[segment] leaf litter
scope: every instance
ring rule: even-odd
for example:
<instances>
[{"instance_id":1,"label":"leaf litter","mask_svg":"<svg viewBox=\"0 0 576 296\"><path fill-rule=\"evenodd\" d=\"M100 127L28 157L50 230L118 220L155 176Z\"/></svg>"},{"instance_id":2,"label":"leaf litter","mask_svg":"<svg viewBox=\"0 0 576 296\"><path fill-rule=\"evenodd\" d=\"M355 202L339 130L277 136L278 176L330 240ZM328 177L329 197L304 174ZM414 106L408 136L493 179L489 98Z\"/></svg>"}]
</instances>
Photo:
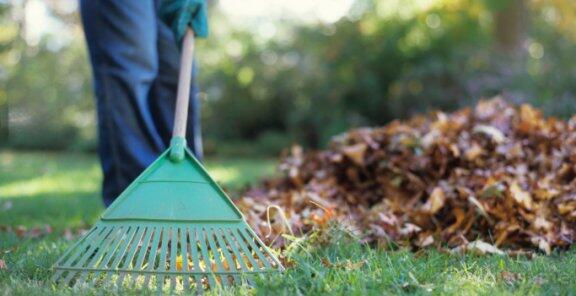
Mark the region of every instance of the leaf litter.
<instances>
[{"instance_id":1,"label":"leaf litter","mask_svg":"<svg viewBox=\"0 0 576 296\"><path fill-rule=\"evenodd\" d=\"M522 253L537 250L550 254L553 249L565 249L572 245L576 237L576 124L576 115L568 121L544 117L541 111L529 105L515 106L499 98L479 101L474 108L464 108L451 113L437 112L416 116L406 121L394 121L382 127L355 129L334 138L326 150L305 152L297 145L283 156L278 169L284 174L247 190L236 202L258 234L274 247L282 247L289 242L281 236L288 228L298 235L325 228L333 220L359 233L365 242L385 246L391 243L416 250L427 246L452 251L469 251L480 254ZM270 216L269 205L283 210L284 217L277 215Z\"/></svg>"}]
</instances>

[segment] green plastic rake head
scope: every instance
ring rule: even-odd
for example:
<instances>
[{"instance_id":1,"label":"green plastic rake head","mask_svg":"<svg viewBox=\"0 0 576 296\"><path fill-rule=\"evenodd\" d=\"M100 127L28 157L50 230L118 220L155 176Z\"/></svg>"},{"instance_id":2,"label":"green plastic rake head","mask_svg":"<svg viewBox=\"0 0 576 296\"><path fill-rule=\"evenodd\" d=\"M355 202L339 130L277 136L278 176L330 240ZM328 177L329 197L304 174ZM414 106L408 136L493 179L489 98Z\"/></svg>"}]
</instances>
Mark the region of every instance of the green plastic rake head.
<instances>
[{"instance_id":1,"label":"green plastic rake head","mask_svg":"<svg viewBox=\"0 0 576 296\"><path fill-rule=\"evenodd\" d=\"M170 149L165 152L132 183L103 214L100 221L58 260L54 267L54 280L69 285L110 285L136 287L151 287L162 291L166 289L179 290L196 289L200 294L204 289L249 282L254 275L283 269L280 263L245 222L241 213L186 147L184 137L188 94L182 87L189 89L190 74L182 78L191 71L193 35L190 30L185 39L182 64L176 111L174 134Z\"/></svg>"}]
</instances>

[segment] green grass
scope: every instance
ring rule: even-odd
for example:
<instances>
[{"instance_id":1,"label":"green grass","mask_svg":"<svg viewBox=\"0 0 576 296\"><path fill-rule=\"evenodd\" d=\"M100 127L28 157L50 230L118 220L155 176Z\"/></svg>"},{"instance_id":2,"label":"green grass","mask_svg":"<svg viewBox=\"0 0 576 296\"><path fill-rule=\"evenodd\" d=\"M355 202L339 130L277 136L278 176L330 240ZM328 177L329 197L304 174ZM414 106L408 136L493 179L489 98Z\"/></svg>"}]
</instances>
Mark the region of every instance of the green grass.
<instances>
[{"instance_id":1,"label":"green grass","mask_svg":"<svg viewBox=\"0 0 576 296\"><path fill-rule=\"evenodd\" d=\"M337 230L333 230L320 244L315 236L302 238L286 254L295 264L284 273L259 280L253 290L243 287L213 293L271 295L320 295L329 294L352 295L410 294L495 295L509 294L522 295L531 294L576 295L576 249L550 256L537 256L532 259L501 256L452 256L432 251L421 252L416 254L405 251L387 251L362 245ZM115 290L73 289L53 286L49 280L53 263L71 242L62 234L68 229L85 229L95 222L103 209L99 196L100 173L97 161L93 156L68 154L24 153L2 152L0 156L0 258L6 262L7 269L0 270L0 295L85 295L118 294ZM209 160L205 161L213 176L232 192L251 182L274 172L274 161L267 159ZM5 228L21 225L30 228L50 225L52 233L38 238L20 237ZM127 291L139 295L141 291ZM9 210L3 207L11 203Z\"/></svg>"}]
</instances>

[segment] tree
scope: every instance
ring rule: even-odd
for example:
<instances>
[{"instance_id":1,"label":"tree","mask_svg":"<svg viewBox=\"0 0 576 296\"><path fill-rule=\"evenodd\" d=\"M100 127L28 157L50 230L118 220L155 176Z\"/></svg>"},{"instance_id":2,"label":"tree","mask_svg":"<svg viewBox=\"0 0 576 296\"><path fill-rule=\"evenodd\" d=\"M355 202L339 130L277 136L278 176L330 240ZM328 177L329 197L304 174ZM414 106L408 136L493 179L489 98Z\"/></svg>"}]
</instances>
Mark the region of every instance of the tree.
<instances>
[{"instance_id":1,"label":"tree","mask_svg":"<svg viewBox=\"0 0 576 296\"><path fill-rule=\"evenodd\" d=\"M501 52L511 56L522 56L524 51L523 47L527 36L528 29L529 15L526 2L525 0L506 0L504 1L500 1L494 13L495 19L495 47Z\"/></svg>"}]
</instances>

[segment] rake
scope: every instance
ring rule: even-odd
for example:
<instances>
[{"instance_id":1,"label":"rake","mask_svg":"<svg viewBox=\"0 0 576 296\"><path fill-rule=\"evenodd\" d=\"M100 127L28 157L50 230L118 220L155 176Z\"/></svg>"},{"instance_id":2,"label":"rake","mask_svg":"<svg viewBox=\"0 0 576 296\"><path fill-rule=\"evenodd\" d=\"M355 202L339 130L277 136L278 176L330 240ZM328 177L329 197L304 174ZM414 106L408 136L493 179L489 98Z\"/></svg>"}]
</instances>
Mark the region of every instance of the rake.
<instances>
[{"instance_id":1,"label":"rake","mask_svg":"<svg viewBox=\"0 0 576 296\"><path fill-rule=\"evenodd\" d=\"M175 121L171 146L132 183L102 215L100 220L73 246L66 251L55 264L53 280L70 286L81 285L128 287L137 288L145 287L155 289L161 292L165 290L195 290L200 293L207 289L251 282L255 275L283 270L282 265L246 223L241 213L186 147L185 135L194 45L194 33L189 29L184 37L176 107Z\"/></svg>"}]
</instances>

